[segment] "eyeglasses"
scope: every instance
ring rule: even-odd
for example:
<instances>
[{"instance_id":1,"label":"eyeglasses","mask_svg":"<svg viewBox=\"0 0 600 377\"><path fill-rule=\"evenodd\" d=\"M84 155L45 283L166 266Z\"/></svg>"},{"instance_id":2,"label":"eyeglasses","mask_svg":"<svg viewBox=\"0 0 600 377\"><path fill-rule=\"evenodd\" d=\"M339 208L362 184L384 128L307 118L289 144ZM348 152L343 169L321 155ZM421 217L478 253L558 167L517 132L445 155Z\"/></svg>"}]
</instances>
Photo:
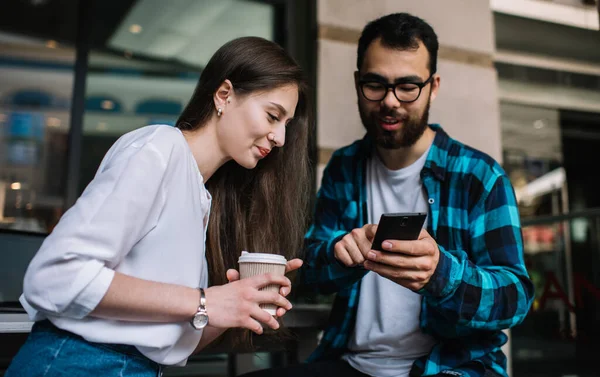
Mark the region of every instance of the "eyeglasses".
<instances>
[{"instance_id":1,"label":"eyeglasses","mask_svg":"<svg viewBox=\"0 0 600 377\"><path fill-rule=\"evenodd\" d=\"M381 101L386 97L389 90L392 89L395 96L400 103L410 103L416 101L419 97L423 88L431 82L433 78L434 72L429 77L426 81L420 83L418 82L414 82L396 83L390 84L379 81L367 80L360 80L359 82L360 90L365 98L370 101Z\"/></svg>"}]
</instances>

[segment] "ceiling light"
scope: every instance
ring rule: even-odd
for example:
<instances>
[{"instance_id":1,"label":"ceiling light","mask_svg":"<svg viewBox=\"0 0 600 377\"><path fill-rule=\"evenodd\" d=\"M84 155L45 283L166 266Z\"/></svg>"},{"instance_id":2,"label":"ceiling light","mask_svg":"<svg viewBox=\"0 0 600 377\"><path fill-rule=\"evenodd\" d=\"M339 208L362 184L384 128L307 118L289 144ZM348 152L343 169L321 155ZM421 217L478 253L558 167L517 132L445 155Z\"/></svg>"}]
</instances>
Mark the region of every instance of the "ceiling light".
<instances>
[{"instance_id":1,"label":"ceiling light","mask_svg":"<svg viewBox=\"0 0 600 377\"><path fill-rule=\"evenodd\" d=\"M134 34L138 34L142 32L142 26L138 24L133 24L129 26L129 31Z\"/></svg>"},{"instance_id":2,"label":"ceiling light","mask_svg":"<svg viewBox=\"0 0 600 377\"><path fill-rule=\"evenodd\" d=\"M48 40L46 43L46 47L47 47L52 49L57 48L58 44L55 40Z\"/></svg>"},{"instance_id":3,"label":"ceiling light","mask_svg":"<svg viewBox=\"0 0 600 377\"><path fill-rule=\"evenodd\" d=\"M15 182L11 183L11 186L10 186L12 190L20 190L21 188L22 187L20 182Z\"/></svg>"}]
</instances>

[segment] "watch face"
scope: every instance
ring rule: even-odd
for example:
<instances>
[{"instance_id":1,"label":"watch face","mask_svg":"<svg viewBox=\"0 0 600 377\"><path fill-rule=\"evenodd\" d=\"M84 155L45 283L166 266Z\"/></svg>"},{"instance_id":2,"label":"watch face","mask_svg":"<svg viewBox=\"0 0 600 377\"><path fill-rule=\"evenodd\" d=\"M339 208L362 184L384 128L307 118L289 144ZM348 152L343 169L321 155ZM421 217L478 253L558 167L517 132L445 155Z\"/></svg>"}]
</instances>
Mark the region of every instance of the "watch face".
<instances>
[{"instance_id":1,"label":"watch face","mask_svg":"<svg viewBox=\"0 0 600 377\"><path fill-rule=\"evenodd\" d=\"M192 320L192 326L196 329L203 329L208 323L208 315L207 315L203 313L197 313Z\"/></svg>"}]
</instances>

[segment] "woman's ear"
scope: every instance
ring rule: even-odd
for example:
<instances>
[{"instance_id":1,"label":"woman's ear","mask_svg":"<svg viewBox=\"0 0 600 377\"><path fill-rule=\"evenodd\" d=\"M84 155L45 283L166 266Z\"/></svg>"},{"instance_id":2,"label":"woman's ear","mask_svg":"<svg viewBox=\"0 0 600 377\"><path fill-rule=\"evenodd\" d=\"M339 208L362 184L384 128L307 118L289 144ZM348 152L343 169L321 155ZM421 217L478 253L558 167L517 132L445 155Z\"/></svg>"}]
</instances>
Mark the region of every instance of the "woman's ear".
<instances>
[{"instance_id":1,"label":"woman's ear","mask_svg":"<svg viewBox=\"0 0 600 377\"><path fill-rule=\"evenodd\" d=\"M214 93L214 97L215 109L220 109L218 108L224 109L226 105L229 101L228 102L229 97L233 94L233 86L230 80L226 79L219 87Z\"/></svg>"}]
</instances>

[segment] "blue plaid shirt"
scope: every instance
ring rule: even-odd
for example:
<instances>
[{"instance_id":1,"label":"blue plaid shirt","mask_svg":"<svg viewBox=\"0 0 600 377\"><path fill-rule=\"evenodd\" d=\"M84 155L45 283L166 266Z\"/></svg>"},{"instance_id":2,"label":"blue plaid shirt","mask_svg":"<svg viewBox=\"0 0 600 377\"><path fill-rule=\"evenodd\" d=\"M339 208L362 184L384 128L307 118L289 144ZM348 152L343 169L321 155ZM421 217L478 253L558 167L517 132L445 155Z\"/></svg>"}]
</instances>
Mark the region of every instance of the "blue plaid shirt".
<instances>
[{"instance_id":1,"label":"blue plaid shirt","mask_svg":"<svg viewBox=\"0 0 600 377\"><path fill-rule=\"evenodd\" d=\"M419 293L423 296L420 321L422 331L435 337L437 343L427 355L415 361L410 376L434 375L446 371L447 375L482 376L486 368L506 377L506 358L500 348L508 339L501 330L514 326L523 321L531 305L534 290L524 263L519 212L511 183L502 168L490 157L451 138L437 125L430 125L436 134L421 175L429 204L428 231L437 242L440 252L439 264L429 283ZM306 261L300 272L301 290L322 294L337 293L328 324L320 344L308 361L335 359L347 352L347 344L356 322L361 279L368 271L361 268L347 268L334 258L334 245L348 232L367 223L366 162L375 148L368 137L336 151L326 167L317 199L314 222L306 235Z\"/></svg>"}]
</instances>

